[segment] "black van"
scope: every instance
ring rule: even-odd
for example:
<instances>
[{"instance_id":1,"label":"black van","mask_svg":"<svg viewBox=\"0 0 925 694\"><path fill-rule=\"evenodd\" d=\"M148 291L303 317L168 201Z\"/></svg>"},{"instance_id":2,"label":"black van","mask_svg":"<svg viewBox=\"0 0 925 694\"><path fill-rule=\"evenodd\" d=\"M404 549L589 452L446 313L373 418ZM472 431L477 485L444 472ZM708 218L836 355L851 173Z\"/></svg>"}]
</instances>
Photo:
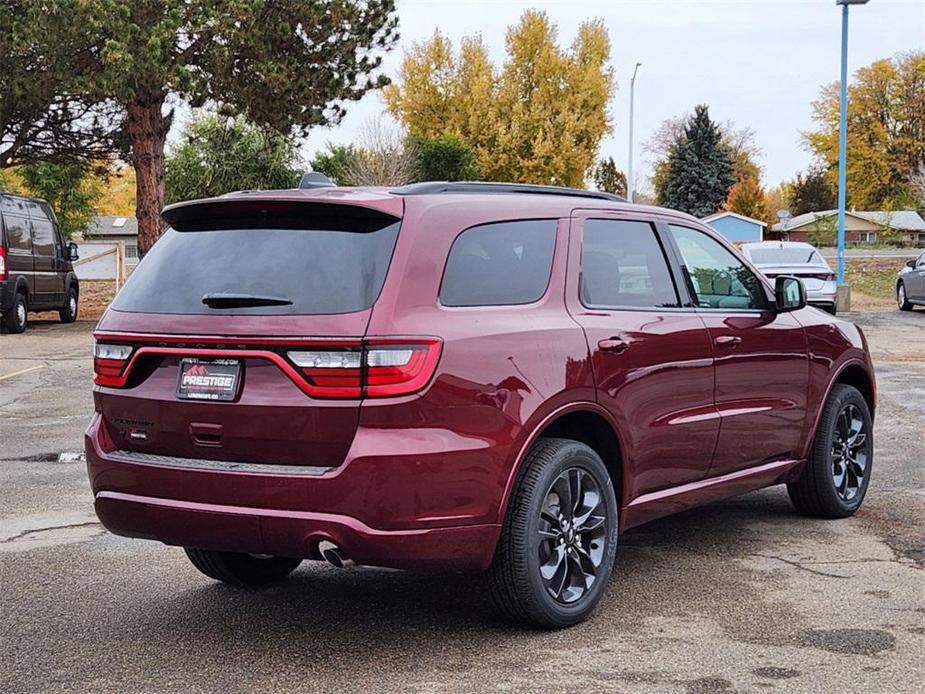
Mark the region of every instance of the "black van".
<instances>
[{"instance_id":1,"label":"black van","mask_svg":"<svg viewBox=\"0 0 925 694\"><path fill-rule=\"evenodd\" d=\"M65 244L53 212L46 201L9 194L0 194L0 314L9 333L21 333L26 329L28 311L58 310L62 322L69 323L77 319L79 284L70 262L77 259L77 244L71 243Z\"/></svg>"}]
</instances>

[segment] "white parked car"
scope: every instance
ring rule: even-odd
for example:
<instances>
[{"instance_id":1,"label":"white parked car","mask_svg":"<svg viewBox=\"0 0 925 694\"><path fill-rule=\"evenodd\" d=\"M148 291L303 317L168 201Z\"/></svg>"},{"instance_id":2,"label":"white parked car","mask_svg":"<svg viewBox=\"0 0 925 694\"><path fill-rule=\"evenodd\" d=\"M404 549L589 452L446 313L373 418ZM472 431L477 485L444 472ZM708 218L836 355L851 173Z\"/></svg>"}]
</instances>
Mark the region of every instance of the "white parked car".
<instances>
[{"instance_id":1,"label":"white parked car","mask_svg":"<svg viewBox=\"0 0 925 694\"><path fill-rule=\"evenodd\" d=\"M801 242L758 242L744 244L739 248L747 258L767 277L773 279L780 275L790 275L798 277L804 284L807 296L807 302L834 315L836 311L836 299L837 295L836 278L831 268L816 248L810 244Z\"/></svg>"}]
</instances>

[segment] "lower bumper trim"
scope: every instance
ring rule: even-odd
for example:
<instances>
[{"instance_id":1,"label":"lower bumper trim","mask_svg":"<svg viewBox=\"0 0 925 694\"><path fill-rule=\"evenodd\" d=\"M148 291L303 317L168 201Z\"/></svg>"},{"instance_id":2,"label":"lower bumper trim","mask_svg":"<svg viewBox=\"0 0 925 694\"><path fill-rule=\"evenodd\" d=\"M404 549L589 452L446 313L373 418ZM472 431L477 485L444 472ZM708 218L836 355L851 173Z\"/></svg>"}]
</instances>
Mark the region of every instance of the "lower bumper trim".
<instances>
[{"instance_id":1,"label":"lower bumper trim","mask_svg":"<svg viewBox=\"0 0 925 694\"><path fill-rule=\"evenodd\" d=\"M390 531L371 528L353 517L325 513L246 507L167 499L101 490L95 496L95 510L103 525L114 534L130 537L157 540L169 545L205 549L315 559L319 558L318 543L326 539L341 547L348 557L361 564L405 569L483 571L490 565L501 526L496 524L486 524Z\"/></svg>"},{"instance_id":2,"label":"lower bumper trim","mask_svg":"<svg viewBox=\"0 0 925 694\"><path fill-rule=\"evenodd\" d=\"M186 458L153 454L134 451L118 450L108 454L109 458L122 462L163 467L229 472L244 472L258 474L275 474L320 476L334 469L330 467L251 463L231 461L222 461L192 458Z\"/></svg>"}]
</instances>

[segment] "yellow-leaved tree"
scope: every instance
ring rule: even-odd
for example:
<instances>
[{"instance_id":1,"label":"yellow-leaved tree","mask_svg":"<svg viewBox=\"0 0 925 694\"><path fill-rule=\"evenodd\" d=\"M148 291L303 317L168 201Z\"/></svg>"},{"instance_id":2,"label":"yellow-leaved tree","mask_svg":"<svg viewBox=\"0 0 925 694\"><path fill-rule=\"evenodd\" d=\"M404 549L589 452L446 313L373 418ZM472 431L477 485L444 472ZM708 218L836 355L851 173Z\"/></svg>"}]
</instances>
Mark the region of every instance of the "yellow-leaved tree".
<instances>
[{"instance_id":1,"label":"yellow-leaved tree","mask_svg":"<svg viewBox=\"0 0 925 694\"><path fill-rule=\"evenodd\" d=\"M913 177L925 168L925 51L919 50L899 54L891 59L879 60L858 70L848 88L847 139L847 200L850 208L873 210L916 206ZM819 128L804 134L806 144L829 173L831 182L835 186L838 165L839 85L834 83L823 87L819 98L813 104L813 117Z\"/></svg>"},{"instance_id":2,"label":"yellow-leaved tree","mask_svg":"<svg viewBox=\"0 0 925 694\"><path fill-rule=\"evenodd\" d=\"M431 40L414 45L403 59L398 80L383 90L388 111L415 137L431 138L455 134L475 152L483 180L582 186L595 162L601 139L612 130L608 105L615 89L613 70L609 65L610 40L601 21L583 22L570 48L559 48L556 29L544 12L526 11L517 25L509 29L506 37L507 58L501 67L492 64L480 37L463 38L457 53L450 40L437 32Z\"/></svg>"}]
</instances>

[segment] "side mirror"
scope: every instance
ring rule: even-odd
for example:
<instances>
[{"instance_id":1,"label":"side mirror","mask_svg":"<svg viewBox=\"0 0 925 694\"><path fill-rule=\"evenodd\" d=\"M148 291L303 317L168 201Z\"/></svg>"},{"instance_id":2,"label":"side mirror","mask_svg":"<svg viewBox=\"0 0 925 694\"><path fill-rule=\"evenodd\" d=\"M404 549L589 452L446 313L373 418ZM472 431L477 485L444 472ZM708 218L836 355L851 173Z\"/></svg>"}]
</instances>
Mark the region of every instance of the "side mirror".
<instances>
[{"instance_id":1,"label":"side mirror","mask_svg":"<svg viewBox=\"0 0 925 694\"><path fill-rule=\"evenodd\" d=\"M66 254L69 261L75 261L79 259L78 251L78 247L76 243L70 242L67 246Z\"/></svg>"},{"instance_id":2,"label":"side mirror","mask_svg":"<svg viewBox=\"0 0 925 694\"><path fill-rule=\"evenodd\" d=\"M916 259L911 259L907 261L906 260L905 266L909 267L910 268L915 268L916 266Z\"/></svg>"},{"instance_id":3,"label":"side mirror","mask_svg":"<svg viewBox=\"0 0 925 694\"><path fill-rule=\"evenodd\" d=\"M798 278L791 276L778 276L775 281L775 294L777 311L781 313L793 311L801 309L806 306L806 294L804 285Z\"/></svg>"}]
</instances>

